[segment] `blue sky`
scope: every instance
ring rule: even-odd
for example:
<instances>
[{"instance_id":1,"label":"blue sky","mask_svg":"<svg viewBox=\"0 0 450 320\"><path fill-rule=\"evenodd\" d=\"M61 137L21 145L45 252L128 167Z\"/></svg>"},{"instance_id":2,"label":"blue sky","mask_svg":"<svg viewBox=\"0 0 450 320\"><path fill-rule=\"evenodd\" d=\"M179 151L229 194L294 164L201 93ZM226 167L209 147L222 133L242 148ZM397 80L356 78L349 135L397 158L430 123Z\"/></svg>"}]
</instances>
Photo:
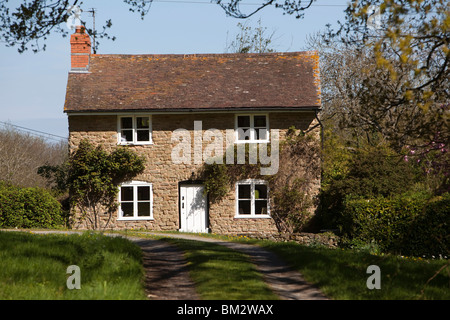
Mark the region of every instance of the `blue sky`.
<instances>
[{"instance_id":1,"label":"blue sky","mask_svg":"<svg viewBox=\"0 0 450 320\"><path fill-rule=\"evenodd\" d=\"M97 52L101 54L145 54L222 53L238 31L237 23L245 21L226 16L224 12L218 5L212 4L207 0L155 0L147 16L142 21L139 15L128 11L128 6L122 0L85 0L82 9L95 8L97 28L108 19L112 18L113 26L108 32L117 37L117 41L103 40ZM68 73L70 66L70 51L69 38L56 34L47 39L47 50L36 54L29 52L19 54L16 48L7 48L0 44L0 121L60 136L68 136L67 117L63 110ZM347 0L317 0L314 6L307 10L303 19L297 19L293 16L283 15L282 9L268 7L253 16L248 23L256 27L259 18L268 32L274 32L273 47L276 51L283 52L304 50L306 35L325 29L326 23L335 24L337 20L343 20ZM93 19L85 12L82 16L89 24ZM247 3L258 3L258 0L248 0ZM244 11L252 6L241 6Z\"/></svg>"}]
</instances>

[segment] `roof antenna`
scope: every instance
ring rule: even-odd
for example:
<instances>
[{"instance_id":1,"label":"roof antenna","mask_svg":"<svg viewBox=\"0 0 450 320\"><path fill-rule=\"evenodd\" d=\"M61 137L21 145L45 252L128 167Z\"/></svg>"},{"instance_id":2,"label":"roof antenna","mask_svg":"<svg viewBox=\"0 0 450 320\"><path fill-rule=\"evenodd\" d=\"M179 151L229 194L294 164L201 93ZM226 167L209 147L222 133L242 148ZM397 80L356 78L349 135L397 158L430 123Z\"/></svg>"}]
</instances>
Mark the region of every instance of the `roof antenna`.
<instances>
[{"instance_id":1,"label":"roof antenna","mask_svg":"<svg viewBox=\"0 0 450 320\"><path fill-rule=\"evenodd\" d=\"M92 13L91 14L93 18L93 53L96 54L96 38L95 21L95 16L96 10L95 8L92 8L86 12Z\"/></svg>"}]
</instances>

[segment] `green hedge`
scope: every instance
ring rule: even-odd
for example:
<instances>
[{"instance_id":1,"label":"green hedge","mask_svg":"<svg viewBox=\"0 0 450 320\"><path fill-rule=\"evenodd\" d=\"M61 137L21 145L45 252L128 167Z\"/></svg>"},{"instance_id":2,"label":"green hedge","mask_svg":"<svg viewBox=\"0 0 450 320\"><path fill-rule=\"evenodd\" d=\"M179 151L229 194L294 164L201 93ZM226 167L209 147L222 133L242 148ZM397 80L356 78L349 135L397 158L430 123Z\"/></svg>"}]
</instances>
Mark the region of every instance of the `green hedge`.
<instances>
[{"instance_id":1,"label":"green hedge","mask_svg":"<svg viewBox=\"0 0 450 320\"><path fill-rule=\"evenodd\" d=\"M385 198L349 200L345 203L341 225L345 238L355 242L374 243L384 252L390 252L410 256L449 255L449 236L448 231L450 224L450 194L447 193L440 197L429 199L423 196L404 195L393 198Z\"/></svg>"},{"instance_id":2,"label":"green hedge","mask_svg":"<svg viewBox=\"0 0 450 320\"><path fill-rule=\"evenodd\" d=\"M48 191L40 188L23 188L12 186L7 186L0 183L0 228L51 228L63 225L63 215L61 205Z\"/></svg>"}]
</instances>

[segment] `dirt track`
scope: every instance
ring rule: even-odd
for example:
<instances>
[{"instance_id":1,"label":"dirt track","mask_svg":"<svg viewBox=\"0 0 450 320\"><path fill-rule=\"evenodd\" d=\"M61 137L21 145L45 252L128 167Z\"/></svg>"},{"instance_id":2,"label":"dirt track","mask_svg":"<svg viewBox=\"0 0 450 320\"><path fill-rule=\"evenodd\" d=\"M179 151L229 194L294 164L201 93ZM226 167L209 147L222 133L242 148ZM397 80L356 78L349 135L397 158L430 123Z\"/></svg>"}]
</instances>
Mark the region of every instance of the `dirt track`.
<instances>
[{"instance_id":1,"label":"dirt track","mask_svg":"<svg viewBox=\"0 0 450 320\"><path fill-rule=\"evenodd\" d=\"M147 277L148 295L150 299L168 300L198 300L199 298L190 279L185 259L182 251L178 250L175 246L161 240L145 240L133 239L143 249L144 255L144 265L146 269ZM277 295L283 300L323 300L327 299L320 291L319 289L305 281L300 273L290 268L278 257L274 254L257 246L223 241L191 235L179 234L167 234L155 233L155 235L210 242L226 246L232 249L241 251L248 255L257 268L262 274L266 282Z\"/></svg>"}]
</instances>

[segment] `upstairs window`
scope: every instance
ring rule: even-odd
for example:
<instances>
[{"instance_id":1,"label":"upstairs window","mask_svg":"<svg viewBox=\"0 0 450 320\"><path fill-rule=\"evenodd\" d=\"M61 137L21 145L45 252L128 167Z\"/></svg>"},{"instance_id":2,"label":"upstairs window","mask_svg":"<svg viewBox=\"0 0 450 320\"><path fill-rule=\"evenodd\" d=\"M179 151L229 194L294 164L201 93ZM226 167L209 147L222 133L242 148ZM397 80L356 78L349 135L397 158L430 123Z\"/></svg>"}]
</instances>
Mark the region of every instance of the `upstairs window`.
<instances>
[{"instance_id":1,"label":"upstairs window","mask_svg":"<svg viewBox=\"0 0 450 320\"><path fill-rule=\"evenodd\" d=\"M151 130L151 116L121 116L119 118L118 143L122 145L129 145L150 144L152 143Z\"/></svg>"},{"instance_id":2,"label":"upstairs window","mask_svg":"<svg viewBox=\"0 0 450 320\"><path fill-rule=\"evenodd\" d=\"M269 140L268 115L253 114L255 115L236 115L236 142L244 142L242 143L250 142L268 142Z\"/></svg>"}]
</instances>

